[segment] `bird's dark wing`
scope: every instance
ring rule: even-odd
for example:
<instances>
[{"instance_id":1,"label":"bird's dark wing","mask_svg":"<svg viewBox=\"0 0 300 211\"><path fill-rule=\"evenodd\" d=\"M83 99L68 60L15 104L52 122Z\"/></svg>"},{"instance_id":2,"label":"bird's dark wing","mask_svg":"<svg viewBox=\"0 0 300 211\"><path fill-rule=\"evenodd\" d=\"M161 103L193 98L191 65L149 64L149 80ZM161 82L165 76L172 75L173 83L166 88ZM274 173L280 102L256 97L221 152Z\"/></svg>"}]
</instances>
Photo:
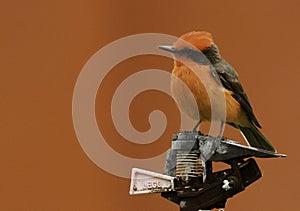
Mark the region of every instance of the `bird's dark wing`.
<instances>
[{"instance_id":1,"label":"bird's dark wing","mask_svg":"<svg viewBox=\"0 0 300 211\"><path fill-rule=\"evenodd\" d=\"M235 71L231 65L227 63L223 58L220 62L214 64L213 66L215 70L212 71L212 74L216 76L225 88L233 92L232 96L238 101L243 109L247 114L252 122L258 127L261 128L261 126L255 116L252 108L248 98L240 82L239 81L237 73Z\"/></svg>"}]
</instances>

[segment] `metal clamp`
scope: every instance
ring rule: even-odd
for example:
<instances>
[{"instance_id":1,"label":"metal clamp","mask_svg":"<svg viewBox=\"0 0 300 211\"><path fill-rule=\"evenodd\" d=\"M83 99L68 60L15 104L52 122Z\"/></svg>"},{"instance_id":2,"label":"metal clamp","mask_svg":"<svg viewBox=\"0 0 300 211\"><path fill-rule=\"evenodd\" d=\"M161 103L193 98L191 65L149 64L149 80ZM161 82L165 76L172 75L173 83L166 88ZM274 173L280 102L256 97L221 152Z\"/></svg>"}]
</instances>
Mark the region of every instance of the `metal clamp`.
<instances>
[{"instance_id":1,"label":"metal clamp","mask_svg":"<svg viewBox=\"0 0 300 211\"><path fill-rule=\"evenodd\" d=\"M166 175L156 173L149 171L133 168L130 189L130 195L140 194L159 193L165 198L179 205L181 211L187 211L210 210L214 208L224 208L228 198L229 198L244 190L248 186L257 180L262 176L260 169L254 159L249 157L271 158L286 157L286 155L242 145L235 141L229 140L225 138L217 138L203 135L198 131L186 131L173 135L172 148L168 151L165 169ZM212 162L223 162L230 165L230 168L221 171L213 172Z\"/></svg>"}]
</instances>

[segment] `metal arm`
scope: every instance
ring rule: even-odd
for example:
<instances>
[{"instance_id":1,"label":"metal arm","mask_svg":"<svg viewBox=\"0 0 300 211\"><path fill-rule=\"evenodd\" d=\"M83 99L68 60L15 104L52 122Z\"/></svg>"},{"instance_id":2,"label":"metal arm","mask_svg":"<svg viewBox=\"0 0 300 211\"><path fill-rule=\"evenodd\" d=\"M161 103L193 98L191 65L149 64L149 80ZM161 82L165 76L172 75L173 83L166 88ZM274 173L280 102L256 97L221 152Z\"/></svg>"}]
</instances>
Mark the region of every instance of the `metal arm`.
<instances>
[{"instance_id":1,"label":"metal arm","mask_svg":"<svg viewBox=\"0 0 300 211\"><path fill-rule=\"evenodd\" d=\"M168 151L165 170L166 175L156 173L138 169L133 169L131 183L130 194L156 193L160 192L163 197L179 205L181 211L187 211L210 210L214 208L224 208L226 203L227 199L242 191L248 186L260 178L262 175L257 164L254 159L249 157L271 158L274 157L285 157L286 155L272 152L242 145L237 142L225 139L215 138L210 136L206 136L197 131L185 131L177 134L173 135L172 148ZM212 162L223 162L229 165L230 168L213 173ZM203 155L209 155L209 159L207 159L203 163L201 159Z\"/></svg>"}]
</instances>

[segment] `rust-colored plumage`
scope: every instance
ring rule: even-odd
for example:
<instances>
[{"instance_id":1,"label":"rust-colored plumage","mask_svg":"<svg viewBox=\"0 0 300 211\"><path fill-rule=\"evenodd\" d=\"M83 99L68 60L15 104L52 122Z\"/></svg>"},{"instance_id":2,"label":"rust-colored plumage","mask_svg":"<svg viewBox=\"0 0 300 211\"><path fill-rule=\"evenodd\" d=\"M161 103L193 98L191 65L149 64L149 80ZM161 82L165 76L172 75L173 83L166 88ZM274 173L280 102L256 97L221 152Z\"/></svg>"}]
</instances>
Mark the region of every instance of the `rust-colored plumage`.
<instances>
[{"instance_id":1,"label":"rust-colored plumage","mask_svg":"<svg viewBox=\"0 0 300 211\"><path fill-rule=\"evenodd\" d=\"M212 35L208 32L203 31L197 32L198 31L194 31L185 34L180 37L173 45L175 49L179 49L179 50L184 48L187 47L187 44L190 44L199 50L201 50L200 51L205 49L213 44L213 39Z\"/></svg>"},{"instance_id":2,"label":"rust-colored plumage","mask_svg":"<svg viewBox=\"0 0 300 211\"><path fill-rule=\"evenodd\" d=\"M256 127L262 128L255 116L247 96L242 86L239 81L238 76L234 69L221 56L217 46L214 42L212 36L209 32L200 31L198 32L190 32L183 35L175 42L173 46L161 46L160 48L174 53L174 68L172 72L173 78L171 82L171 88L172 94L178 105L181 111L185 113L192 118L196 120L207 121L215 121L213 120L223 121L236 128L240 129L248 142L251 146L268 150L275 151L274 147L267 140ZM196 102L196 106L193 104L192 99L187 97L190 93ZM189 89L189 94L182 86L182 81Z\"/></svg>"}]
</instances>

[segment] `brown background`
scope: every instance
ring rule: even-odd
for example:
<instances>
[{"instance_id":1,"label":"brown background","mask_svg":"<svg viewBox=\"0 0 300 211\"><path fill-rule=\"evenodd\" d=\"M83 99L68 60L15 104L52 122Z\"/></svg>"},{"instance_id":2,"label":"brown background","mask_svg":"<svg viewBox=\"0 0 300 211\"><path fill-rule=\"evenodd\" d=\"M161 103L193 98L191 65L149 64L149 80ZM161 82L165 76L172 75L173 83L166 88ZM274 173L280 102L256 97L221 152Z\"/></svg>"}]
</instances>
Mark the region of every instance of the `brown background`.
<instances>
[{"instance_id":1,"label":"brown background","mask_svg":"<svg viewBox=\"0 0 300 211\"><path fill-rule=\"evenodd\" d=\"M128 196L129 180L110 175L93 164L84 153L76 138L72 122L71 106L73 89L77 78L83 66L92 55L103 46L123 36L146 32L166 33L178 36L192 30L206 30L212 32L224 56L237 70L263 128L263 132L277 148L280 152L289 154L287 159L277 159L257 160L265 176L244 192L229 200L226 210L297 210L299 197L299 156L298 127L299 111L299 82L300 76L298 66L300 52L299 3L291 0L281 1L215 1L190 0L186 1L149 1L59 0L45 1L30 0L2 2L0 10L1 64L0 103L1 107L0 188L0 210L148 210L177 210L176 206L157 195L139 196ZM123 154L134 157L150 157L165 151L169 146L170 135L178 130L177 110L169 99L158 93L145 93L133 102L133 108L142 114L138 117L131 111L132 121L138 129L145 130L148 126L145 120L150 109L156 108L153 103L141 110L154 95L165 101L157 107L163 109L171 107L168 117L170 123L164 136L152 145L138 146L122 140L115 139L115 132L108 115L102 114L109 109L109 100L112 96L114 87L128 75L143 68L164 68L170 72L172 65L169 59L157 57L132 58L117 66L106 79L98 94L96 111L100 129L104 132L110 145ZM228 130L226 135L235 138L239 137L236 132ZM115 72L124 67L130 72ZM100 123L107 120L105 125Z\"/></svg>"}]
</instances>

